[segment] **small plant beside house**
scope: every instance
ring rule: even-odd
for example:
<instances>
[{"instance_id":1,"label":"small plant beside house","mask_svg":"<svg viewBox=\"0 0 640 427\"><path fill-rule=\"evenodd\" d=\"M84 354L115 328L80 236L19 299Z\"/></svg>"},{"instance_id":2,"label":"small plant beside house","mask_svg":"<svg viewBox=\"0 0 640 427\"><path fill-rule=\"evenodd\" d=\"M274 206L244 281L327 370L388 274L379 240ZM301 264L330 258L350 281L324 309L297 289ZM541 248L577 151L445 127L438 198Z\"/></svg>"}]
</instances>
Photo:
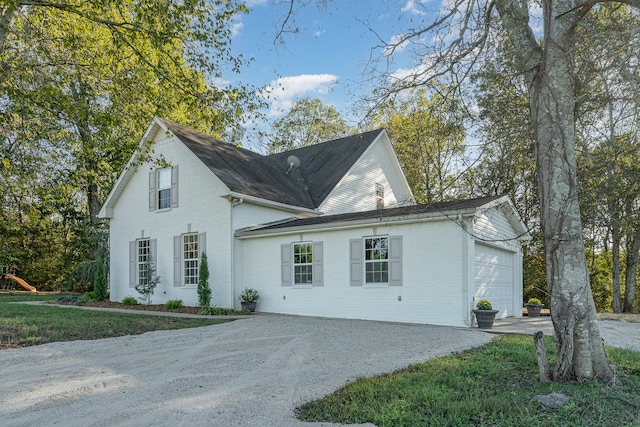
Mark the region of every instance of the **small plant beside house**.
<instances>
[{"instance_id":1,"label":"small plant beside house","mask_svg":"<svg viewBox=\"0 0 640 427\"><path fill-rule=\"evenodd\" d=\"M498 312L498 310L493 310L492 304L486 299L482 299L476 302L476 309L472 311L475 315L478 328L484 329L488 329L493 327L495 316Z\"/></svg>"},{"instance_id":2,"label":"small plant beside house","mask_svg":"<svg viewBox=\"0 0 640 427\"><path fill-rule=\"evenodd\" d=\"M209 307L211 299L212 293L208 280L209 276L208 262L206 252L203 252L202 254L200 266L199 270L198 285L197 291L198 295L199 305L202 307Z\"/></svg>"},{"instance_id":3,"label":"small plant beside house","mask_svg":"<svg viewBox=\"0 0 640 427\"><path fill-rule=\"evenodd\" d=\"M125 306L133 306L138 305L138 301L133 297L132 296L128 296L124 298L123 298L121 302L122 305Z\"/></svg>"},{"instance_id":4,"label":"small plant beside house","mask_svg":"<svg viewBox=\"0 0 640 427\"><path fill-rule=\"evenodd\" d=\"M156 276L156 267L150 254L143 266L143 273L140 278L138 283L135 286L136 291L143 295L140 299L144 301L147 305L151 305L151 298L158 283L160 283L160 276Z\"/></svg>"},{"instance_id":5,"label":"small plant beside house","mask_svg":"<svg viewBox=\"0 0 640 427\"><path fill-rule=\"evenodd\" d=\"M165 309L168 310L178 309L184 307L182 300L178 299L173 299L175 300L170 300L165 303L164 306Z\"/></svg>"},{"instance_id":6,"label":"small plant beside house","mask_svg":"<svg viewBox=\"0 0 640 427\"><path fill-rule=\"evenodd\" d=\"M251 312L255 312L257 302L259 298L258 291L252 288L245 288L241 295L239 297L243 309L247 309Z\"/></svg>"}]
</instances>

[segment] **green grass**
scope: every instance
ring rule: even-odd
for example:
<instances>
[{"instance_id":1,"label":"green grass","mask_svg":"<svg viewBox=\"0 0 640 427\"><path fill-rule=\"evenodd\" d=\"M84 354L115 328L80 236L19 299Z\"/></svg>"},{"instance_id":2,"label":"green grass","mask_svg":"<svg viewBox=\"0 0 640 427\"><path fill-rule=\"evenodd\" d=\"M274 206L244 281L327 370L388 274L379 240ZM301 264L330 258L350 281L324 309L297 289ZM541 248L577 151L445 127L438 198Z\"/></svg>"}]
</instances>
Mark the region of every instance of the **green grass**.
<instances>
[{"instance_id":1,"label":"green grass","mask_svg":"<svg viewBox=\"0 0 640 427\"><path fill-rule=\"evenodd\" d=\"M590 381L580 384L540 383L532 336L512 335L498 337L486 345L461 353L435 359L391 373L372 378L361 378L330 395L297 408L296 412L299 418L306 421L346 423L361 423L370 422L378 426L512 426L529 425L534 426L619 426L640 425L640 353L617 349L607 349L610 362L617 365L623 386L611 387L596 381ZM531 400L536 394L564 393L572 397L571 404L559 410L548 409ZM553 340L548 338L547 347L552 364L555 356Z\"/></svg>"},{"instance_id":2,"label":"green grass","mask_svg":"<svg viewBox=\"0 0 640 427\"><path fill-rule=\"evenodd\" d=\"M0 294L0 349L7 348L28 346L58 341L89 340L128 335L135 335L150 331L189 328L216 324L226 322L224 320L180 318L149 315L114 313L44 305L13 304L10 302L54 300L60 295L32 295L28 294L16 295Z\"/></svg>"}]
</instances>

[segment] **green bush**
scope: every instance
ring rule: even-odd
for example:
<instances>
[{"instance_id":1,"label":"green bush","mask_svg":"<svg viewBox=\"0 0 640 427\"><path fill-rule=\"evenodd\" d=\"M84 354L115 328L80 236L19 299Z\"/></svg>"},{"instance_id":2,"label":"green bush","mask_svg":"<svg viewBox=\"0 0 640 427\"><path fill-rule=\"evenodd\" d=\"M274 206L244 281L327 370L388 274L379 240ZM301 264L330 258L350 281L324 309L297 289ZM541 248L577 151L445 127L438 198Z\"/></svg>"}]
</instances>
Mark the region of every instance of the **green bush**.
<instances>
[{"instance_id":1,"label":"green bush","mask_svg":"<svg viewBox=\"0 0 640 427\"><path fill-rule=\"evenodd\" d=\"M84 298L80 296L61 296L57 298L58 303L59 302L68 303L80 304L86 301L85 300Z\"/></svg>"},{"instance_id":2,"label":"green bush","mask_svg":"<svg viewBox=\"0 0 640 427\"><path fill-rule=\"evenodd\" d=\"M105 301L108 297L108 285L107 278L102 257L98 255L96 262L96 266L93 284L93 291L96 301Z\"/></svg>"},{"instance_id":3,"label":"green bush","mask_svg":"<svg viewBox=\"0 0 640 427\"><path fill-rule=\"evenodd\" d=\"M182 300L178 299L173 299L175 300L171 300L167 301L164 305L164 308L168 310L176 309L184 307Z\"/></svg>"},{"instance_id":4,"label":"green bush","mask_svg":"<svg viewBox=\"0 0 640 427\"><path fill-rule=\"evenodd\" d=\"M212 295L212 291L208 282L209 276L208 262L206 252L203 252L202 254L200 266L199 271L199 275L197 293L198 293L199 305L202 307L209 307Z\"/></svg>"},{"instance_id":5,"label":"green bush","mask_svg":"<svg viewBox=\"0 0 640 427\"><path fill-rule=\"evenodd\" d=\"M83 298L87 301L95 301L96 299L95 293L92 291L88 292L85 292L83 296Z\"/></svg>"},{"instance_id":6,"label":"green bush","mask_svg":"<svg viewBox=\"0 0 640 427\"><path fill-rule=\"evenodd\" d=\"M127 296L121 302L123 306L133 306L138 305L138 301L133 297L131 296Z\"/></svg>"},{"instance_id":7,"label":"green bush","mask_svg":"<svg viewBox=\"0 0 640 427\"><path fill-rule=\"evenodd\" d=\"M211 315L222 316L226 315L251 314L249 310L243 309L239 312L233 309L228 308L212 307L204 307L200 310L199 314L204 315Z\"/></svg>"}]
</instances>

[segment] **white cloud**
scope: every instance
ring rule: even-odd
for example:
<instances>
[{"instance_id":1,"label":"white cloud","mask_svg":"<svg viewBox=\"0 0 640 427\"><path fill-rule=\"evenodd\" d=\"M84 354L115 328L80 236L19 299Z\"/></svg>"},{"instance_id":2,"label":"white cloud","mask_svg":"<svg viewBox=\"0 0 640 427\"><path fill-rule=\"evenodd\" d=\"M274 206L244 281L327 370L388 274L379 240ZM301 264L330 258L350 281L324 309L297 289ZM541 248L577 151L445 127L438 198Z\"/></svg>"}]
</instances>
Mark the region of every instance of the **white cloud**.
<instances>
[{"instance_id":1,"label":"white cloud","mask_svg":"<svg viewBox=\"0 0 640 427\"><path fill-rule=\"evenodd\" d=\"M231 25L231 37L234 38L238 35L244 26L244 23L240 21L241 22L236 22Z\"/></svg>"},{"instance_id":2,"label":"white cloud","mask_svg":"<svg viewBox=\"0 0 640 427\"><path fill-rule=\"evenodd\" d=\"M402 12L408 12L415 15L425 15L425 12L421 10L420 11L416 5L416 4L415 0L408 0L405 4L401 9Z\"/></svg>"},{"instance_id":3,"label":"white cloud","mask_svg":"<svg viewBox=\"0 0 640 427\"><path fill-rule=\"evenodd\" d=\"M405 36L404 34L396 34L391 36L391 38L387 44L389 45L384 49L382 55L386 56L399 53L405 50L409 43L408 41L403 41L405 42L400 43Z\"/></svg>"},{"instance_id":4,"label":"white cloud","mask_svg":"<svg viewBox=\"0 0 640 427\"><path fill-rule=\"evenodd\" d=\"M338 76L331 74L301 74L303 75L282 77L273 81L264 89L260 95L272 103L269 113L270 116L278 116L290 110L293 103L297 98L304 96L322 95L328 93L334 85L338 83Z\"/></svg>"}]
</instances>

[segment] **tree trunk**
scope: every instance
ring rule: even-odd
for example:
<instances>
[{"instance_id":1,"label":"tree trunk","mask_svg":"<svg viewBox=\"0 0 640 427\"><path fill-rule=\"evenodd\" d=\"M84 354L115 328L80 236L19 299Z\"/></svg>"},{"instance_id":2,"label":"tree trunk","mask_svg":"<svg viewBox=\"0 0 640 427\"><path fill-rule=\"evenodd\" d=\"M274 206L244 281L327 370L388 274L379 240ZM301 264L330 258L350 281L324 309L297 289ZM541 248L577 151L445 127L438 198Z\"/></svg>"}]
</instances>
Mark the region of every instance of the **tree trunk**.
<instances>
[{"instance_id":1,"label":"tree trunk","mask_svg":"<svg viewBox=\"0 0 640 427\"><path fill-rule=\"evenodd\" d=\"M577 187L577 169L575 151L575 106L576 100L574 83L575 27L582 11L574 8L574 4L567 0L543 0L544 24L544 42L540 46L528 23L527 2L515 2L508 0L497 0L496 4L504 27L518 52L520 67L527 79L532 120L535 132L536 158L541 215L541 225L546 261L546 275L550 296L550 307L557 345L557 363L553 377L560 381L593 378L610 381L616 378L606 360L603 343L601 339L587 269Z\"/></svg>"},{"instance_id":2,"label":"tree trunk","mask_svg":"<svg viewBox=\"0 0 640 427\"><path fill-rule=\"evenodd\" d=\"M628 236L626 256L625 287L625 294L623 311L629 313L634 313L635 311L634 307L636 295L637 277L637 268L640 251L640 224L637 224L634 232L632 236Z\"/></svg>"},{"instance_id":3,"label":"tree trunk","mask_svg":"<svg viewBox=\"0 0 640 427\"><path fill-rule=\"evenodd\" d=\"M612 295L613 299L612 304L613 313L622 313L622 308L621 289L620 285L621 277L621 259L620 252L621 238L620 221L619 214L614 212L611 219L612 223L611 225L612 229Z\"/></svg>"}]
</instances>

